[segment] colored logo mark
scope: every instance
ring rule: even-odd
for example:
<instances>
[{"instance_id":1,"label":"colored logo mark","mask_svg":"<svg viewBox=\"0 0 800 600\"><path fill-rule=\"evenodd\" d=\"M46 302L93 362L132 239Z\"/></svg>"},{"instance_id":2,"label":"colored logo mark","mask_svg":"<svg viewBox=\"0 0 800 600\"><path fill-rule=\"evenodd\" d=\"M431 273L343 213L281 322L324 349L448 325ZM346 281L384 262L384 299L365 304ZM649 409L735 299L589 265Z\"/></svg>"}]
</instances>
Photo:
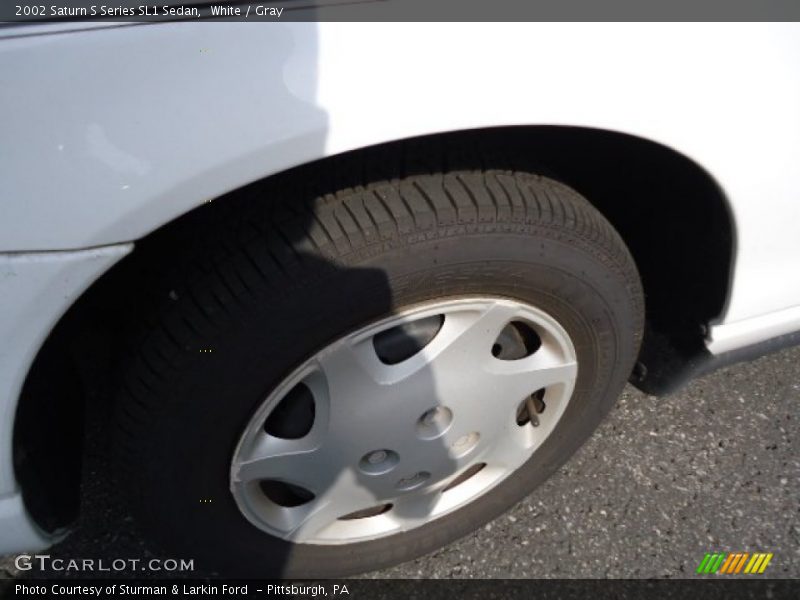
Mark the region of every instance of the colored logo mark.
<instances>
[{"instance_id":1,"label":"colored logo mark","mask_svg":"<svg viewBox=\"0 0 800 600\"><path fill-rule=\"evenodd\" d=\"M773 556L773 553L748 553L706 553L696 571L697 574L763 574Z\"/></svg>"}]
</instances>

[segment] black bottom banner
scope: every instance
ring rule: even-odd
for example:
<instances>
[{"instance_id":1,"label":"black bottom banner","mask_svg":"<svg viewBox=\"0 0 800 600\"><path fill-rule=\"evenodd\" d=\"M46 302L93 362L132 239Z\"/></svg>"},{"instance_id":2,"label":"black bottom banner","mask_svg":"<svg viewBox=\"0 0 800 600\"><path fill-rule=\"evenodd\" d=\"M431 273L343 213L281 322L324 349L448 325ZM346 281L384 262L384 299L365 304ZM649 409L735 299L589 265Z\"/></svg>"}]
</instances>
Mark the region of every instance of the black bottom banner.
<instances>
[{"instance_id":1,"label":"black bottom banner","mask_svg":"<svg viewBox=\"0 0 800 600\"><path fill-rule=\"evenodd\" d=\"M229 580L138 580L129 579L65 580L0 580L0 598L27 598L48 597L71 598L84 597L107 598L123 597L130 598L189 598L210 597L233 598L326 598L375 600L386 599L497 600L538 598L549 599L630 599L726 600L744 598L781 600L800 598L800 583L796 580L738 580L733 578L716 580L395 580L374 580L364 579L311 581Z\"/></svg>"}]
</instances>

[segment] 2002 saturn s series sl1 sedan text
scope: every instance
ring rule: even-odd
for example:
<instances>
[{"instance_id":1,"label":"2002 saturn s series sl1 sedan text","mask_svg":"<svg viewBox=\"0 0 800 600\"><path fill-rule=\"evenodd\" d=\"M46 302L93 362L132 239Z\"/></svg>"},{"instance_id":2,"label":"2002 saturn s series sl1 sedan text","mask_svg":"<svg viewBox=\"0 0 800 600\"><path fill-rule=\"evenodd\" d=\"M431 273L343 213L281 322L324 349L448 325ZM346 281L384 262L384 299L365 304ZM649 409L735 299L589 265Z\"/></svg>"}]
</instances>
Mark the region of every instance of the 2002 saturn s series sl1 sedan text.
<instances>
[{"instance_id":1,"label":"2002 saturn s series sl1 sedan text","mask_svg":"<svg viewBox=\"0 0 800 600\"><path fill-rule=\"evenodd\" d=\"M114 467L92 476L117 489L152 542L220 573L332 577L403 561L449 543L503 512L537 487L589 437L628 380L652 394L665 394L696 374L797 341L800 328L800 27L793 24L476 24L192 23L10 25L0 29L0 140L0 552L42 549L69 530L79 507L86 388L96 389L109 407Z\"/></svg>"}]
</instances>

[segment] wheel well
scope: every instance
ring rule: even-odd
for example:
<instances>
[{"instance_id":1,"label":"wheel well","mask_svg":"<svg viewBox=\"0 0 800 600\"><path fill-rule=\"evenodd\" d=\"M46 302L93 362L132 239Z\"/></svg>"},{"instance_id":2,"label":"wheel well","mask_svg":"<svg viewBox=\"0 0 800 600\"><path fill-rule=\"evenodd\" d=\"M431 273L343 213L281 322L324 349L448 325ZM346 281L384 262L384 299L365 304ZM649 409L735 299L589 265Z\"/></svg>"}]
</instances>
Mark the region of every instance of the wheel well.
<instances>
[{"instance_id":1,"label":"wheel well","mask_svg":"<svg viewBox=\"0 0 800 600\"><path fill-rule=\"evenodd\" d=\"M704 343L707 325L723 315L729 289L734 247L734 224L723 194L710 175L690 159L657 143L615 132L581 128L549 127L513 127L446 133L392 142L323 159L270 177L199 207L141 239L132 253L102 277L73 306L54 329L35 360L20 397L13 440L16 472L29 511L39 524L51 531L70 523L78 511L80 461L87 444L101 454L107 450L102 421L110 417L109 401L127 345L123 342L145 334L155 298L169 289L169 272L203 250L203 241L221 226L236 226L236 216L243 203L252 202L251 190L270 191L312 196L377 180L444 170L494 168L535 172L558 179L580 192L613 224L630 249L642 278L646 299L646 332L632 383L652 394L664 393L683 380L688 367L707 354Z\"/></svg>"}]
</instances>

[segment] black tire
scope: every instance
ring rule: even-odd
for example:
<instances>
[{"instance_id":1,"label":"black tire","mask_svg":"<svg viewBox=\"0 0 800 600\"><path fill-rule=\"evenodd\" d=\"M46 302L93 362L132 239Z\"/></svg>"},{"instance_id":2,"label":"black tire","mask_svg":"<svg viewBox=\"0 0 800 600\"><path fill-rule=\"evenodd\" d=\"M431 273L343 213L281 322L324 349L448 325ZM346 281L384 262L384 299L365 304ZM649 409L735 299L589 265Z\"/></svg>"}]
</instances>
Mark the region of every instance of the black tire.
<instances>
[{"instance_id":1,"label":"black tire","mask_svg":"<svg viewBox=\"0 0 800 600\"><path fill-rule=\"evenodd\" d=\"M199 568L229 575L307 577L332 577L375 569L414 558L451 542L501 514L536 488L577 450L611 408L632 370L643 327L643 296L637 270L625 244L606 220L576 192L550 179L519 172L484 171L418 176L341 191L295 208L290 201L265 198L236 219L236 225L208 242L209 251L174 275L155 321L128 365L119 405L116 439L119 485L132 503L139 526L171 554L194 559ZM457 511L411 531L375 541L338 546L290 545L259 530L242 517L229 490L229 470L234 448L248 419L274 386L311 354L343 335L403 307L443 296L493 295L518 299L548 312L568 331L578 354L579 374L573 398L555 431L524 466L490 492Z\"/></svg>"}]
</instances>

